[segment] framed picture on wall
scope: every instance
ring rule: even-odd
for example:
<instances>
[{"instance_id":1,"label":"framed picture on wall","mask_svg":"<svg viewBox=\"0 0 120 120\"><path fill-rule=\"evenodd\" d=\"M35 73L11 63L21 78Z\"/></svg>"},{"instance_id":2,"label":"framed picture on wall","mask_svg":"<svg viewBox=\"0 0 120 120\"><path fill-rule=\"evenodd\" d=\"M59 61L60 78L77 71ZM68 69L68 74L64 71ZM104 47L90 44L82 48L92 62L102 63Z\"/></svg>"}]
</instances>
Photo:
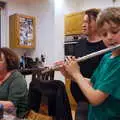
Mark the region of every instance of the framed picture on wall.
<instances>
[{"instance_id":1,"label":"framed picture on wall","mask_svg":"<svg viewBox=\"0 0 120 120\"><path fill-rule=\"evenodd\" d=\"M30 40L34 39L33 38L33 20L30 18L20 17L19 21L20 27L19 31L20 29L19 34L20 32L19 36L20 34L20 40L19 44L22 45L24 45L31 46L32 44Z\"/></svg>"},{"instance_id":2,"label":"framed picture on wall","mask_svg":"<svg viewBox=\"0 0 120 120\"><path fill-rule=\"evenodd\" d=\"M35 17L31 16L28 16L19 14L15 14L11 16L10 17L10 47L15 48L34 48L35 46ZM14 32L15 34L13 35L12 33ZM12 27L13 26L15 27Z\"/></svg>"}]
</instances>

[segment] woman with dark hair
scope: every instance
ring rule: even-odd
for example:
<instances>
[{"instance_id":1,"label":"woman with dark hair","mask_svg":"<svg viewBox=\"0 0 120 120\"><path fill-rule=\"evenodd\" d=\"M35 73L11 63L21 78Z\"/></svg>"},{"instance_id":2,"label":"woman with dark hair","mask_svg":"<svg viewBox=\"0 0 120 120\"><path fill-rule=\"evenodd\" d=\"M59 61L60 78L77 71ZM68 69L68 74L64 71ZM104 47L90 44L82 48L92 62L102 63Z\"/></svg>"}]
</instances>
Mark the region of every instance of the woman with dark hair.
<instances>
[{"instance_id":1,"label":"woman with dark hair","mask_svg":"<svg viewBox=\"0 0 120 120\"><path fill-rule=\"evenodd\" d=\"M17 71L17 70L19 66L19 58L15 52L8 48L0 48L0 104L3 104L5 111L8 111L14 108L16 109L16 113L17 117L23 117L25 114L28 108L27 102L28 100L27 98L28 94L27 85L25 80L21 73Z\"/></svg>"}]
</instances>

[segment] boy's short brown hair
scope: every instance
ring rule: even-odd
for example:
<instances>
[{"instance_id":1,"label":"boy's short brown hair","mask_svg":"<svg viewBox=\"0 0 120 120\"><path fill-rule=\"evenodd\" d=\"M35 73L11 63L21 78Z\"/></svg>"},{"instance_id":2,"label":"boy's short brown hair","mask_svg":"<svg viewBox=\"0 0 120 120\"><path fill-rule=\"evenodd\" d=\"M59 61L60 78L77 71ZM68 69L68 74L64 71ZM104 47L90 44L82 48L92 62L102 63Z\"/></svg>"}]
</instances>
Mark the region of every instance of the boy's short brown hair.
<instances>
[{"instance_id":1,"label":"boy's short brown hair","mask_svg":"<svg viewBox=\"0 0 120 120\"><path fill-rule=\"evenodd\" d=\"M119 27L120 23L120 7L111 7L107 8L100 12L100 13L97 18L97 21L96 19L98 29L102 27L104 24L106 22L110 24L110 22L112 22L118 25Z\"/></svg>"}]
</instances>

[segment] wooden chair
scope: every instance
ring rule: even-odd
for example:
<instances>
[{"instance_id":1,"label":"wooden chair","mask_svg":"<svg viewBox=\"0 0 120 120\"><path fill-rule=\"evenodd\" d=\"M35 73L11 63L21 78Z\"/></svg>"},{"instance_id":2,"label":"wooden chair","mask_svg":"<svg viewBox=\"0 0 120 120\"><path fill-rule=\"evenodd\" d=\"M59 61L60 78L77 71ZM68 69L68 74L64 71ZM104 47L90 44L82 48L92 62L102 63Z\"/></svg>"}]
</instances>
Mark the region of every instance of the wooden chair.
<instances>
[{"instance_id":1,"label":"wooden chair","mask_svg":"<svg viewBox=\"0 0 120 120\"><path fill-rule=\"evenodd\" d=\"M32 110L30 111L29 112L26 117L27 120L53 120L53 118L47 115L44 115L40 113L37 113Z\"/></svg>"},{"instance_id":2,"label":"wooden chair","mask_svg":"<svg viewBox=\"0 0 120 120\"><path fill-rule=\"evenodd\" d=\"M72 80L67 80L66 78L65 82L65 86L68 97L70 102L71 110L75 111L77 108L77 104L71 93L70 87L71 81Z\"/></svg>"},{"instance_id":3,"label":"wooden chair","mask_svg":"<svg viewBox=\"0 0 120 120\"><path fill-rule=\"evenodd\" d=\"M41 102L41 96L43 95L47 96L48 100L48 115L52 116L57 120L72 120L71 110L68 98L66 92L65 87L63 82L59 80L54 80L54 78L50 80L46 79L43 75L40 74L40 72L36 73L33 74L33 79L31 83L30 82L29 97L30 104L29 104L30 106L29 107L37 112L39 112L39 106ZM47 77L48 79L53 78L51 77Z\"/></svg>"}]
</instances>

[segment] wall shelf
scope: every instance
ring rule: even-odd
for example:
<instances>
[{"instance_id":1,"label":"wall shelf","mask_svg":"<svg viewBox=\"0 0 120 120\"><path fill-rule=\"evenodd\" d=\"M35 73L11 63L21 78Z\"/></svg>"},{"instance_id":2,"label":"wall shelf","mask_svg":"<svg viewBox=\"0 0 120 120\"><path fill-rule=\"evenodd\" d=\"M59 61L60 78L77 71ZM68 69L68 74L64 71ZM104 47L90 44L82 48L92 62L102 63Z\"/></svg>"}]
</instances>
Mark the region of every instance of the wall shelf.
<instances>
[{"instance_id":1,"label":"wall shelf","mask_svg":"<svg viewBox=\"0 0 120 120\"><path fill-rule=\"evenodd\" d=\"M24 15L20 14L14 14L10 16L9 19L9 33L10 47L13 48L35 48L35 17L31 16Z\"/></svg>"}]
</instances>

